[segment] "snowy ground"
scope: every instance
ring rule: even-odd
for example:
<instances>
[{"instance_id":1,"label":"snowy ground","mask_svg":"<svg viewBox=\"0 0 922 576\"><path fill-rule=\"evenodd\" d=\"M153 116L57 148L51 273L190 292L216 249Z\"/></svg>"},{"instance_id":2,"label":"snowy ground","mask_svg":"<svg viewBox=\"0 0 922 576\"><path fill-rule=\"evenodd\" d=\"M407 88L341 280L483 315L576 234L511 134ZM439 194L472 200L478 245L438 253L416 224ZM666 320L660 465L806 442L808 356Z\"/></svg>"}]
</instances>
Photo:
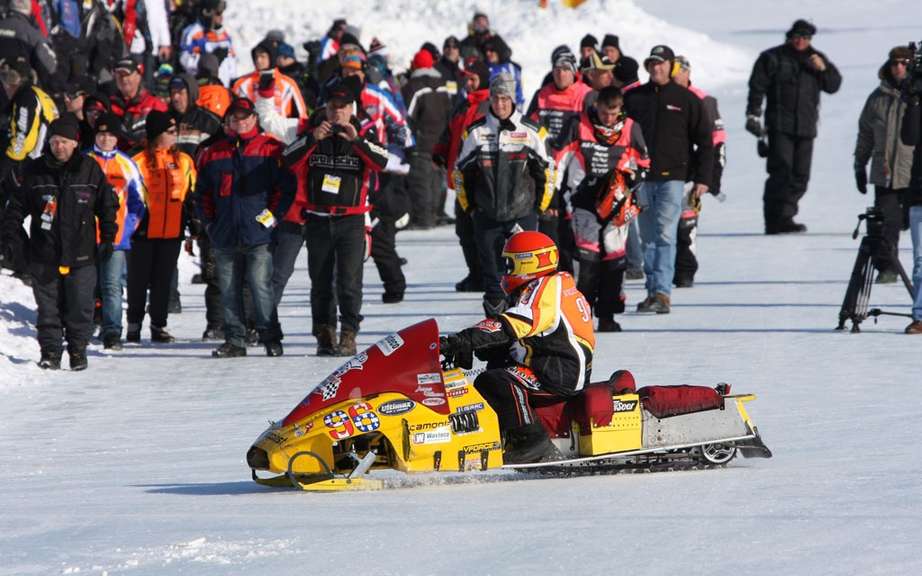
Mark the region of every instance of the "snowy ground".
<instances>
[{"instance_id":1,"label":"snowy ground","mask_svg":"<svg viewBox=\"0 0 922 576\"><path fill-rule=\"evenodd\" d=\"M574 48L585 32L619 31L637 58L662 39L691 57L697 83L716 92L729 130L730 164L725 175L726 204L707 200L701 226L701 269L695 289L675 291L673 314L657 317L623 316L624 333L599 336L596 375L629 367L643 384L732 382L735 390L759 395L750 411L776 457L772 460L734 461L726 470L548 480L517 480L514 474L475 475L473 479L391 476L389 492L317 495L265 489L250 482L243 454L268 421L280 417L339 362L312 357L306 271L302 260L280 310L287 333L285 357L213 361L198 338L204 325L201 289L188 284L192 263L183 266L184 314L170 318L170 329L181 339L176 345L132 347L111 356L94 347L88 372L45 374L37 370L31 295L6 276L0 277L0 448L0 574L310 574L329 573L420 574L628 573L635 574L913 574L922 569L918 518L922 512L918 436L919 340L901 335L903 318L867 324L861 336L832 332L858 243L850 238L856 215L868 201L854 190L850 167L857 116L889 47L920 35L916 20L922 13L915 2L773 2L762 7L728 1L697 3L694 10L667 0L609 3L620 10L604 17L577 13L585 24L538 30L503 20L522 10L524 23L540 21L528 3L482 3L522 57L531 80L543 72L547 53L564 35ZM766 237L761 234L761 192L764 175L752 138L742 130L746 72L731 68L779 41L792 19L804 15L820 25L815 44L840 66L846 80L839 95L825 98L811 187L800 214L812 231L804 237ZM398 305L380 305L381 284L369 265L361 345L370 344L394 329L433 315L447 331L480 319L479 296L456 294L451 286L462 276L460 253L450 229L400 234L399 249L409 260L407 301ZM275 2L253 0L231 19L254 40L269 26L321 30L341 10L316 1L290 15ZM428 19L405 16L408 2L381 2L362 17L365 27L414 39L443 35ZM908 299L901 287L875 287L871 304L908 312ZM635 22L670 22L672 27L629 32L619 25L618 13ZM464 9L441 4L430 10L459 15L451 30L460 35L471 3L459 2ZM639 283L628 285L632 304L642 296ZM904 235L902 258L909 265L909 237Z\"/></svg>"}]
</instances>

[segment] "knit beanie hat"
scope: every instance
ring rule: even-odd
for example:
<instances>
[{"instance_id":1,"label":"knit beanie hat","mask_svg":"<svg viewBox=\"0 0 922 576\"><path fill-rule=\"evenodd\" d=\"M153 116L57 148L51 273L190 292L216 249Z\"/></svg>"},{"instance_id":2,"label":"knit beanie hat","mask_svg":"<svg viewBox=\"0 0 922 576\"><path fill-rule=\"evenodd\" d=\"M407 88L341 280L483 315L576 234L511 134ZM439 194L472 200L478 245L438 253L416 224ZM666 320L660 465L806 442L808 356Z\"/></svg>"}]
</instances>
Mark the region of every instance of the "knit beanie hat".
<instances>
[{"instance_id":1,"label":"knit beanie hat","mask_svg":"<svg viewBox=\"0 0 922 576\"><path fill-rule=\"evenodd\" d=\"M80 128L78 119L74 114L67 112L52 122L49 128L49 138L55 136L63 137L71 140L80 141Z\"/></svg>"},{"instance_id":2,"label":"knit beanie hat","mask_svg":"<svg viewBox=\"0 0 922 576\"><path fill-rule=\"evenodd\" d=\"M490 81L490 96L507 96L515 100L516 90L515 80L512 75L504 72L497 75Z\"/></svg>"},{"instance_id":3,"label":"knit beanie hat","mask_svg":"<svg viewBox=\"0 0 922 576\"><path fill-rule=\"evenodd\" d=\"M153 142L159 136L165 132L170 128L176 126L176 121L169 113L157 110L153 110L146 116L145 129L148 142Z\"/></svg>"}]
</instances>

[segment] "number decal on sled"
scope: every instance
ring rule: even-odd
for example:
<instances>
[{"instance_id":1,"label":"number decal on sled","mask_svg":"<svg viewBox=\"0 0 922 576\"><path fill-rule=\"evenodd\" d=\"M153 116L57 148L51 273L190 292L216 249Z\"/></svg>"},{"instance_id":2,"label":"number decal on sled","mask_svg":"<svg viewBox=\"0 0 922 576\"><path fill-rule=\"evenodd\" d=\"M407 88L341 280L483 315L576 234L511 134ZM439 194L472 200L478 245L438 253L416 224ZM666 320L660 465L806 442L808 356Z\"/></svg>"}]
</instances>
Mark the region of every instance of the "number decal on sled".
<instances>
[{"instance_id":1,"label":"number decal on sled","mask_svg":"<svg viewBox=\"0 0 922 576\"><path fill-rule=\"evenodd\" d=\"M338 440L347 438L353 435L355 431L352 420L348 414L340 410L331 412L324 417L324 422L326 426L332 429L329 433L332 438Z\"/></svg>"},{"instance_id":2,"label":"number decal on sled","mask_svg":"<svg viewBox=\"0 0 922 576\"><path fill-rule=\"evenodd\" d=\"M360 403L349 408L349 413L356 428L361 432L370 432L378 429L380 425L379 419L368 403Z\"/></svg>"},{"instance_id":3,"label":"number decal on sled","mask_svg":"<svg viewBox=\"0 0 922 576\"><path fill-rule=\"evenodd\" d=\"M369 404L365 403L360 403L352 406L348 409L348 414L340 410L334 411L324 417L324 422L327 427L333 429L328 432L332 438L338 440L347 438L355 434L356 430L360 433L372 432L380 427L380 420Z\"/></svg>"}]
</instances>

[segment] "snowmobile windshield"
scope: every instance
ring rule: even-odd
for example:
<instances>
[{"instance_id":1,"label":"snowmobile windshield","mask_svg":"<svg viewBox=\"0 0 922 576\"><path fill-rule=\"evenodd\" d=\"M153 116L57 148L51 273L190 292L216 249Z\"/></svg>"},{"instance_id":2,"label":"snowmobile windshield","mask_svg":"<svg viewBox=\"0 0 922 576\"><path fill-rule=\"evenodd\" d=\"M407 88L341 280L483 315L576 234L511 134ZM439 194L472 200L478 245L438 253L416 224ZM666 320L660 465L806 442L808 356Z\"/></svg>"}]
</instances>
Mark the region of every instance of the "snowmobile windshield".
<instances>
[{"instance_id":1,"label":"snowmobile windshield","mask_svg":"<svg viewBox=\"0 0 922 576\"><path fill-rule=\"evenodd\" d=\"M413 401L424 405L441 414L449 413L439 358L438 329L435 319L429 319L390 335L350 359L314 388L282 422L286 427L329 406L348 399L365 400L382 393L400 393Z\"/></svg>"}]
</instances>

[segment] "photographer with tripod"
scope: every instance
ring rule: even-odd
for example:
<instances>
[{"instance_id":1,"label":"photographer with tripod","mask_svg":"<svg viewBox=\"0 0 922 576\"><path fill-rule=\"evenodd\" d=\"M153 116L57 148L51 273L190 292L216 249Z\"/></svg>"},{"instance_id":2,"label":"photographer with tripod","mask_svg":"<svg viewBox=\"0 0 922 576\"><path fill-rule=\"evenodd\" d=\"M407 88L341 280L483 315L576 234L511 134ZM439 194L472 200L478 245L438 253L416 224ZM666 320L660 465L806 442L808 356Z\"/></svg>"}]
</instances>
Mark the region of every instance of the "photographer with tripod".
<instances>
[{"instance_id":1,"label":"photographer with tripod","mask_svg":"<svg viewBox=\"0 0 922 576\"><path fill-rule=\"evenodd\" d=\"M900 87L907 77L914 53L906 46L899 46L890 50L888 60L879 69L880 84L869 96L859 117L854 166L857 190L866 195L869 182L874 185L874 206L882 215L883 236L888 242L877 245L897 252L903 216L902 198L909 185L912 166L912 147L902 144L899 136L907 105L900 92ZM872 255L874 265L878 272L877 283L895 283L899 279L897 270L888 264L890 255L879 251ZM866 167L870 159L871 165L870 178Z\"/></svg>"},{"instance_id":2,"label":"photographer with tripod","mask_svg":"<svg viewBox=\"0 0 922 576\"><path fill-rule=\"evenodd\" d=\"M920 111L920 97L922 97L922 46L918 47L911 45L915 50L909 79L903 89L909 104L903 122L901 135L903 144L914 147L912 171L909 188L904 198L904 202L909 208L909 217L913 248L913 284L915 288L915 295L912 310L912 323L905 328L906 334L922 334L922 281L922 111Z\"/></svg>"}]
</instances>

